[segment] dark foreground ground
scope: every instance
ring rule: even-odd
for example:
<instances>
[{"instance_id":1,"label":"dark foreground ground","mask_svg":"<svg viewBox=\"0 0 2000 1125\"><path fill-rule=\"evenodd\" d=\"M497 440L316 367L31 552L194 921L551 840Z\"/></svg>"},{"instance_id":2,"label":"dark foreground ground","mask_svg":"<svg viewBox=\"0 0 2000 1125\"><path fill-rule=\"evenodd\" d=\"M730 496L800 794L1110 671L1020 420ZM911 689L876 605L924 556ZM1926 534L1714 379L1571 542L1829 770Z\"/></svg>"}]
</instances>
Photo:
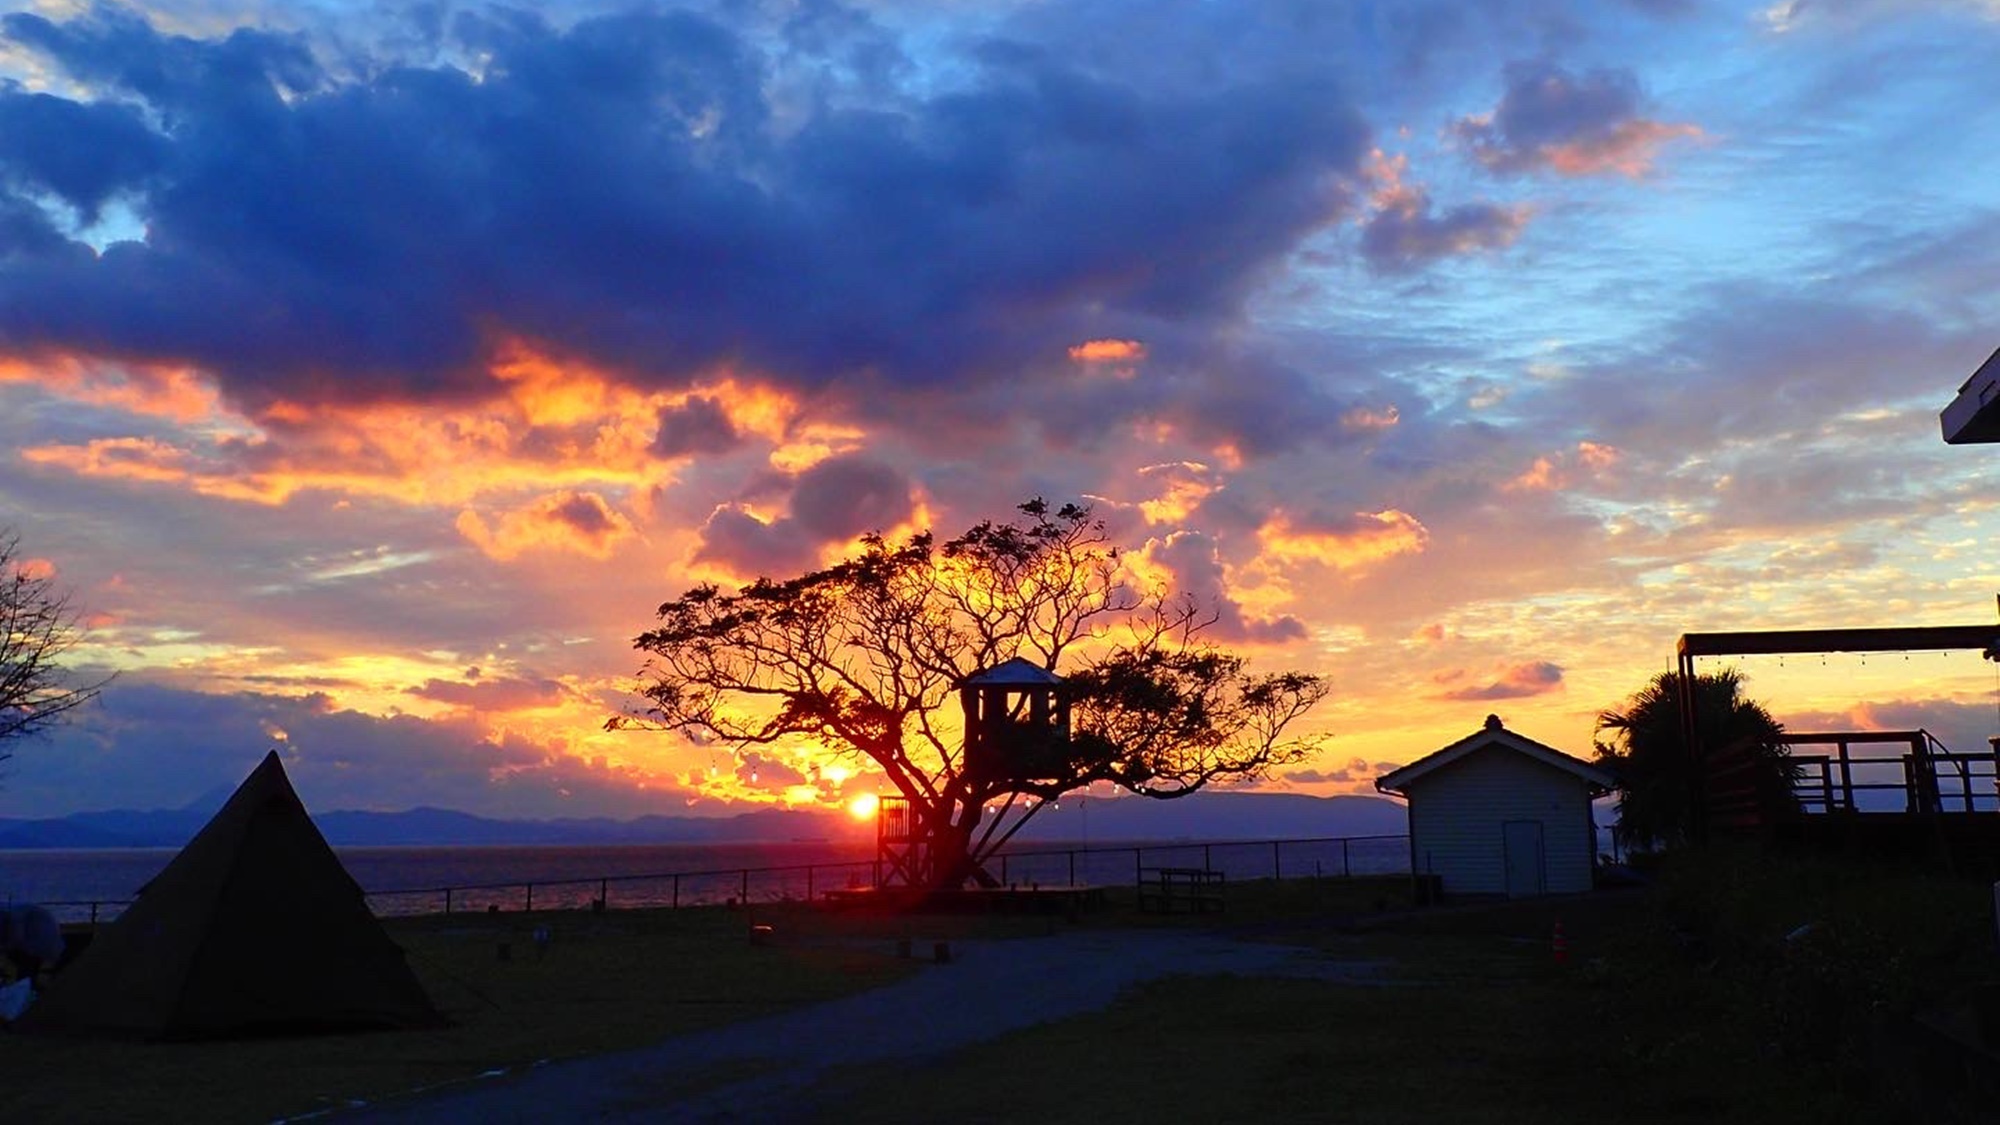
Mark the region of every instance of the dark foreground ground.
<instances>
[{"instance_id":1,"label":"dark foreground ground","mask_svg":"<svg viewBox=\"0 0 2000 1125\"><path fill-rule=\"evenodd\" d=\"M1234 885L1223 916L1140 916L1122 894L1085 919L871 919L788 909L414 919L397 929L433 994L459 1023L446 1031L242 1043L79 1044L0 1036L0 1117L7 1120L247 1122L310 1114L342 1121L918 1121L1833 1122L1986 1120L1977 1074L2000 1071L2000 1060L1957 1044L1977 1040L1976 987L1993 976L1990 902L1983 887L1874 871L1729 860L1684 865L1650 890L1411 912L1395 882L1337 881ZM548 954L536 958L526 937L539 924L556 929ZM1560 962L1551 945L1559 921L1569 948ZM755 923L772 926L769 942L747 940Z\"/></svg>"}]
</instances>

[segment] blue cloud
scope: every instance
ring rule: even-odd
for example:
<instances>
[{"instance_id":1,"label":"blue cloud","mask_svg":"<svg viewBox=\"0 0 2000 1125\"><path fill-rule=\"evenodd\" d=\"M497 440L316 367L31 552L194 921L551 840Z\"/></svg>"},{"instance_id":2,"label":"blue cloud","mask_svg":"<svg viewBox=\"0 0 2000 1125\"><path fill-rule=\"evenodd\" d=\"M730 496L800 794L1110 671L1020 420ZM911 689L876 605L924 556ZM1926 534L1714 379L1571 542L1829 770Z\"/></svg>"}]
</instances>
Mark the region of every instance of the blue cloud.
<instances>
[{"instance_id":1,"label":"blue cloud","mask_svg":"<svg viewBox=\"0 0 2000 1125\"><path fill-rule=\"evenodd\" d=\"M25 141L0 147L0 178L15 209L29 189L53 190L87 213L115 195L132 197L149 236L90 255L34 226L9 240L0 270L0 348L188 361L216 372L239 401L475 396L489 387L484 361L501 332L617 368L640 381L676 386L707 365L737 361L812 386L855 375L899 385L1004 377L1079 340L1152 318L1218 326L1239 320L1248 294L1304 236L1337 218L1366 141L1364 124L1326 77L1298 68L1191 88L1138 89L1092 67L1088 42L1057 47L993 37L971 43L949 73L893 85L899 50L879 33L814 34L809 20L784 45L702 14L648 10L587 19L563 29L518 11L459 17L440 30L444 57L484 59L477 73L439 62L381 59L336 72L302 36L244 29L209 39L162 34L136 15L103 8L63 21L14 14L0 30L96 92L93 102L14 93L9 109L46 129L63 120L85 123L60 161ZM773 100L804 85L803 105Z\"/></svg>"}]
</instances>

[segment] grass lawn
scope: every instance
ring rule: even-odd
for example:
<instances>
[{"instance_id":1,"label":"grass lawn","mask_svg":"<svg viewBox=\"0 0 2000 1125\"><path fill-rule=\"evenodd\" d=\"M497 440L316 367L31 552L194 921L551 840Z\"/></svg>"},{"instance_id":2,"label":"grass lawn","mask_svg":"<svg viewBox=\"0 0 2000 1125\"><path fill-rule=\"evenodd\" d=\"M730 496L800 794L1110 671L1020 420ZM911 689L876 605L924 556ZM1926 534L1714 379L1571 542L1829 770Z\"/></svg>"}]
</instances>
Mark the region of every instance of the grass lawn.
<instances>
[{"instance_id":1,"label":"grass lawn","mask_svg":"<svg viewBox=\"0 0 2000 1125\"><path fill-rule=\"evenodd\" d=\"M817 1093L825 1122L1297 1121L1502 1123L1861 1122L1986 1120L1942 1113L1889 1080L1879 1028L1906 1028L1958 981L1995 982L1985 887L1822 866L1801 867L1717 857L1647 891L1411 912L1402 879L1232 883L1223 915L1140 915L1129 888L1112 889L1107 908L1074 921L1060 917L893 917L819 912L801 905L576 914L436 916L390 923L429 992L457 1025L440 1031L198 1044L102 1043L0 1035L0 1120L255 1122L473 1077L487 1071L630 1046L883 984L916 967L894 955L903 940L921 960L935 941L1031 937L1069 928L1201 928L1391 967L1378 983L1192 976L1153 981L1099 1012L1030 1029L931 1063L864 1068L835 1075ZM1569 943L1567 962L1556 964L1550 938L1560 920ZM530 934L540 924L556 932L546 956L537 956ZM750 923L770 923L774 940L753 946Z\"/></svg>"},{"instance_id":2,"label":"grass lawn","mask_svg":"<svg viewBox=\"0 0 2000 1125\"><path fill-rule=\"evenodd\" d=\"M1880 1106L1864 1106L1810 1067L1797 1065L1771 1040L1754 985L1712 964L1693 963L1661 934L1658 897L1639 892L1369 917L1378 904L1358 887L1232 886L1228 921L1180 919L1182 925L1220 925L1251 936L1306 945L1333 957L1391 960L1395 967L1382 985L1364 986L1307 980L1186 977L1158 981L1127 994L1108 1010L1020 1032L926 1066L847 1072L829 1083L820 1101L825 1122L1033 1122L1216 1121L1387 1123L1569 1123L1810 1122L1821 1125L1899 1120ZM1558 965L1550 945L1556 921L1564 923L1569 959Z\"/></svg>"},{"instance_id":3,"label":"grass lawn","mask_svg":"<svg viewBox=\"0 0 2000 1125\"><path fill-rule=\"evenodd\" d=\"M894 957L892 939L917 925L815 918L801 911L769 908L747 915L714 907L669 911L431 916L387 923L433 999L456 1025L442 1030L199 1043L111 1042L0 1034L0 1121L260 1122L535 1062L657 1042L671 1035L833 997L886 982L915 967ZM773 923L781 940L758 947L747 941L750 920ZM555 937L545 956L537 957L531 934L545 924Z\"/></svg>"}]
</instances>

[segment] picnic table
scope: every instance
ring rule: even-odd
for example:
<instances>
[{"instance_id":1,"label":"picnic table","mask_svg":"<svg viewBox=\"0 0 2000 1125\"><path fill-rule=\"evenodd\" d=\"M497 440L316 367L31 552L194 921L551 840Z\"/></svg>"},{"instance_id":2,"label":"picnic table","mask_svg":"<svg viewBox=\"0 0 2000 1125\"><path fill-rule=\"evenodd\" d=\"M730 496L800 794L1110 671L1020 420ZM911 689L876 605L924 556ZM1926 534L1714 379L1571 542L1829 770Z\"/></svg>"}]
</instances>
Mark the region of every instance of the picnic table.
<instances>
[{"instance_id":1,"label":"picnic table","mask_svg":"<svg viewBox=\"0 0 2000 1125\"><path fill-rule=\"evenodd\" d=\"M1138 895L1141 912L1157 911L1170 914L1182 908L1198 914L1214 910L1221 913L1225 905L1225 872L1192 867L1154 867L1139 869Z\"/></svg>"}]
</instances>

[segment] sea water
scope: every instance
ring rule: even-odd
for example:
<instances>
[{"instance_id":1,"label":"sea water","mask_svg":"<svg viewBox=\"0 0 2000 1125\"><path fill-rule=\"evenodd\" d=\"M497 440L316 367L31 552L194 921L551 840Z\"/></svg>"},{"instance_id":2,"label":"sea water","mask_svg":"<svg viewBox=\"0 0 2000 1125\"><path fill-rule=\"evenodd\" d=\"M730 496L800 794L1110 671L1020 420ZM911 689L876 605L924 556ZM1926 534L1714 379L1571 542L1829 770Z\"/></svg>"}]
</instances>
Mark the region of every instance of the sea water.
<instances>
[{"instance_id":1,"label":"sea water","mask_svg":"<svg viewBox=\"0 0 2000 1125\"><path fill-rule=\"evenodd\" d=\"M602 897L611 908L805 900L834 889L868 885L875 878L874 845L863 841L800 841L745 844L583 846L372 847L336 849L342 862L381 916L458 911L583 908ZM1397 836L1348 841L1094 842L1089 848L1062 843L1026 845L988 863L993 876L1012 885L1130 885L1141 867L1184 866L1224 871L1230 879L1326 877L1407 872L1408 840ZM148 849L0 849L0 901L48 903L65 921L112 917L177 854L175 848Z\"/></svg>"}]
</instances>

